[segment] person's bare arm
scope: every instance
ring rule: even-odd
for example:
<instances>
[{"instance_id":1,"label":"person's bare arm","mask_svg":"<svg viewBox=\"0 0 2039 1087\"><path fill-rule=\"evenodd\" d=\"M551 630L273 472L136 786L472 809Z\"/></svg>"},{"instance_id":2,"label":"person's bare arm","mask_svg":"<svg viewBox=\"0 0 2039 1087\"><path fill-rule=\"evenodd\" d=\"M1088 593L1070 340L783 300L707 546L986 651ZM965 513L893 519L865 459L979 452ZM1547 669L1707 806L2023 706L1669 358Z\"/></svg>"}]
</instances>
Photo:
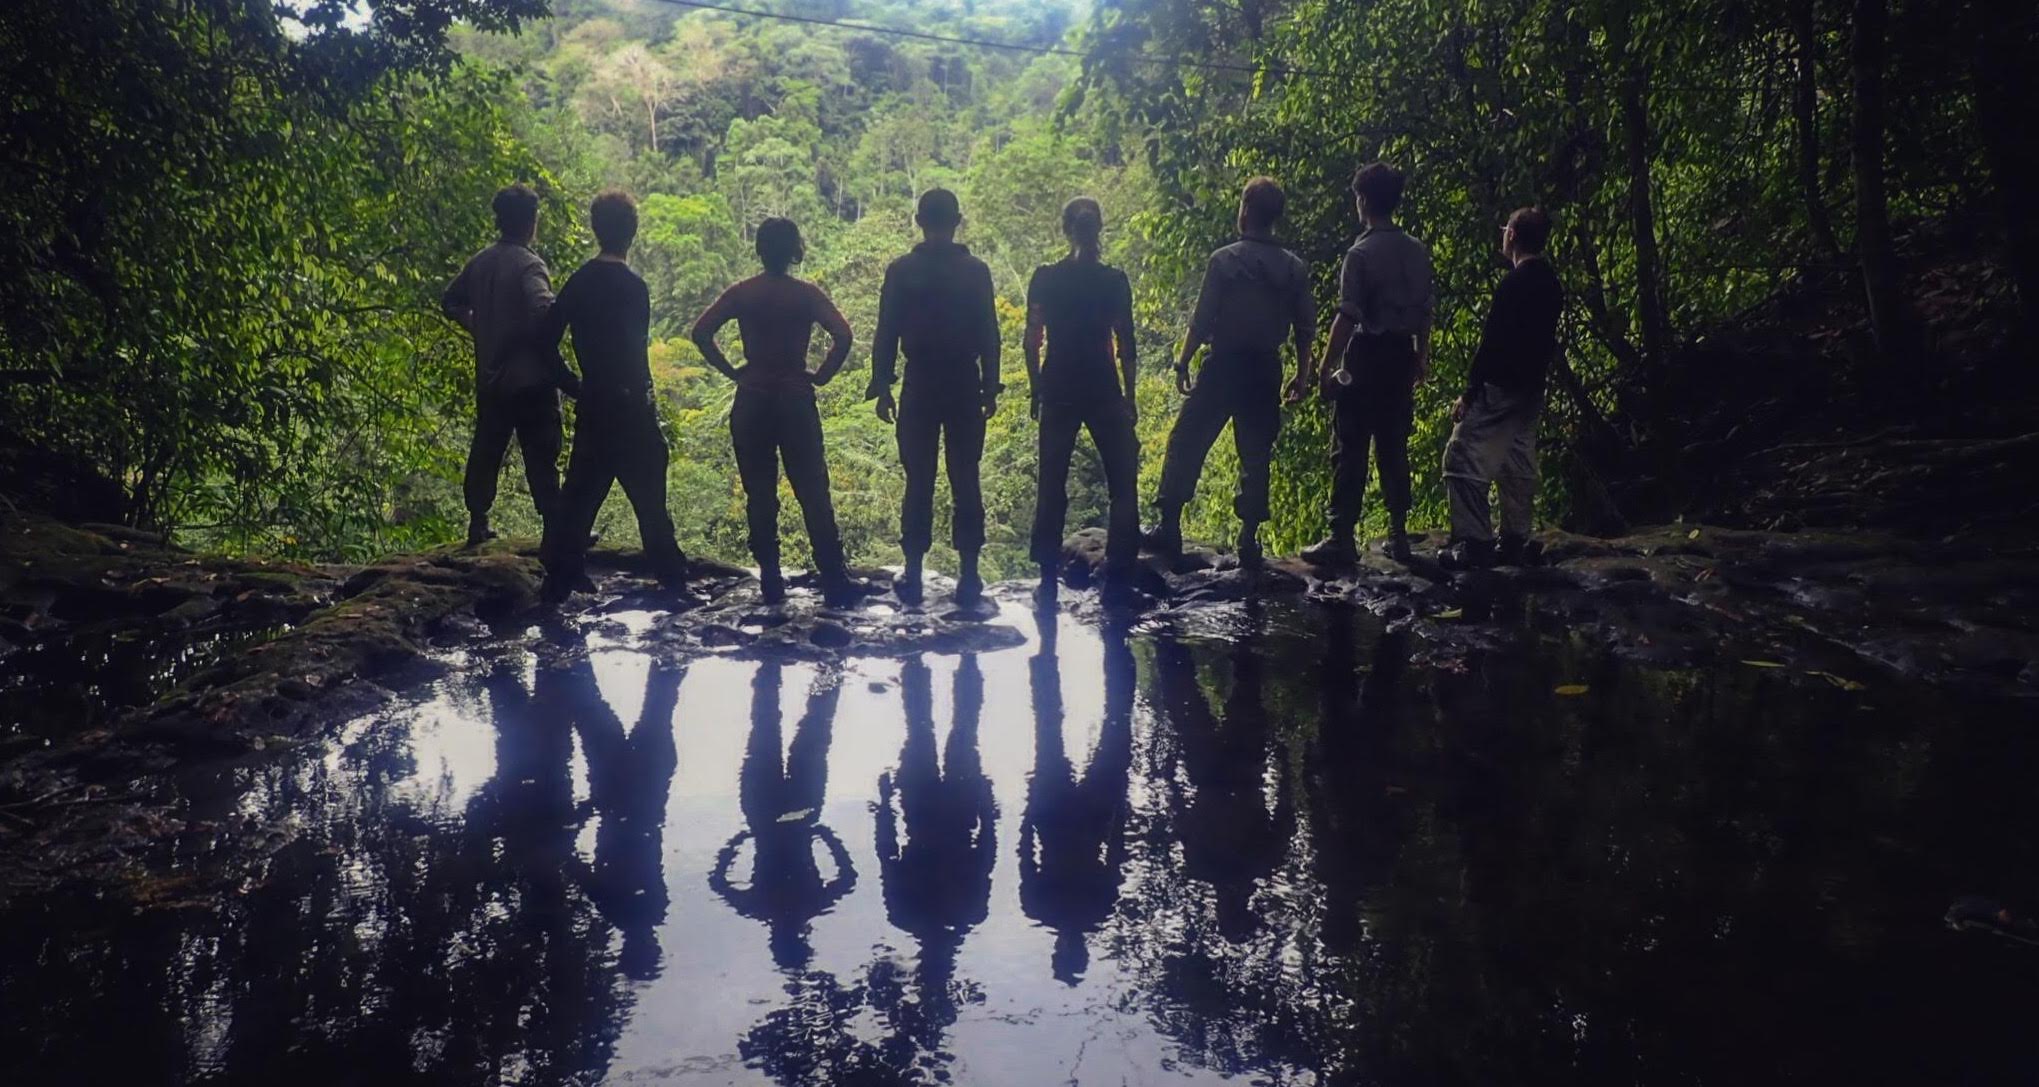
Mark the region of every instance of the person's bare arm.
<instances>
[{"instance_id":1,"label":"person's bare arm","mask_svg":"<svg viewBox=\"0 0 2039 1087\"><path fill-rule=\"evenodd\" d=\"M831 337L831 346L820 369L813 374L811 380L816 387L827 384L840 370L848 358L853 342L852 330L847 321L824 292L816 286L813 290L816 323Z\"/></svg>"},{"instance_id":2,"label":"person's bare arm","mask_svg":"<svg viewBox=\"0 0 2039 1087\"><path fill-rule=\"evenodd\" d=\"M1038 268L1029 283L1027 294L1027 313L1023 344L1023 352L1030 390L1030 416L1039 419L1041 398L1041 354L1045 339L1045 309L1038 300L1040 273Z\"/></svg>"},{"instance_id":3,"label":"person's bare arm","mask_svg":"<svg viewBox=\"0 0 2039 1087\"><path fill-rule=\"evenodd\" d=\"M697 320L691 329L690 338L710 367L733 382L741 381L739 375L716 342L716 335L728 322L735 318L735 304L731 297L734 288L723 292Z\"/></svg>"}]
</instances>

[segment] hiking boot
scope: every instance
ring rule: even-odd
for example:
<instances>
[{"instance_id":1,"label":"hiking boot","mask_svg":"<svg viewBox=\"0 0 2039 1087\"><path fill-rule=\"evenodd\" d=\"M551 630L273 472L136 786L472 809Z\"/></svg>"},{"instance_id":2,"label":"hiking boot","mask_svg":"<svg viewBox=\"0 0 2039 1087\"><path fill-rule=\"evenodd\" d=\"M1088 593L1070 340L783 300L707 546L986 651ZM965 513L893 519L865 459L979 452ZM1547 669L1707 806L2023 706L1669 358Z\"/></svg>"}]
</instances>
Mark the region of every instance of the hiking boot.
<instances>
[{"instance_id":1,"label":"hiking boot","mask_svg":"<svg viewBox=\"0 0 2039 1087\"><path fill-rule=\"evenodd\" d=\"M1526 539L1520 536L1505 533L1501 536L1495 559L1495 566L1519 566L1524 564Z\"/></svg>"},{"instance_id":2,"label":"hiking boot","mask_svg":"<svg viewBox=\"0 0 2039 1087\"><path fill-rule=\"evenodd\" d=\"M541 586L540 595L541 601L548 604L564 603L574 592L592 594L597 591L596 584L584 573L571 575L557 576L547 576Z\"/></svg>"},{"instance_id":3,"label":"hiking boot","mask_svg":"<svg viewBox=\"0 0 2039 1087\"><path fill-rule=\"evenodd\" d=\"M979 556L976 550L962 550L959 555L961 569L958 577L954 600L957 604L966 607L973 607L982 600L984 583L979 571Z\"/></svg>"},{"instance_id":4,"label":"hiking boot","mask_svg":"<svg viewBox=\"0 0 2039 1087\"><path fill-rule=\"evenodd\" d=\"M1492 544L1486 541L1470 540L1459 540L1451 543L1438 554L1438 563L1448 571L1469 571L1490 568L1493 564Z\"/></svg>"},{"instance_id":5,"label":"hiking boot","mask_svg":"<svg viewBox=\"0 0 2039 1087\"><path fill-rule=\"evenodd\" d=\"M1303 550L1299 556L1302 560L1315 566L1328 567L1350 566L1356 563L1357 556L1351 528L1337 528L1322 541Z\"/></svg>"},{"instance_id":6,"label":"hiking boot","mask_svg":"<svg viewBox=\"0 0 2039 1087\"><path fill-rule=\"evenodd\" d=\"M1264 566L1264 552L1258 536L1257 526L1247 526L1242 529L1237 542L1236 552L1239 565L1243 570L1258 570Z\"/></svg>"},{"instance_id":7,"label":"hiking boot","mask_svg":"<svg viewBox=\"0 0 2039 1087\"><path fill-rule=\"evenodd\" d=\"M869 583L852 577L844 570L822 575L822 593L824 602L828 607L841 609L854 607L874 591Z\"/></svg>"},{"instance_id":8,"label":"hiking boot","mask_svg":"<svg viewBox=\"0 0 2039 1087\"><path fill-rule=\"evenodd\" d=\"M902 572L894 582L894 591L901 602L910 605L919 605L923 598L923 564L922 557L917 555L908 555Z\"/></svg>"},{"instance_id":9,"label":"hiking boot","mask_svg":"<svg viewBox=\"0 0 2039 1087\"><path fill-rule=\"evenodd\" d=\"M1147 549L1171 557L1180 555L1183 543L1180 526L1179 511L1163 510L1159 523L1142 533L1141 543Z\"/></svg>"},{"instance_id":10,"label":"hiking boot","mask_svg":"<svg viewBox=\"0 0 2039 1087\"><path fill-rule=\"evenodd\" d=\"M1059 593L1059 580L1055 567L1042 565L1039 582L1033 592L1033 598L1036 604L1043 607L1052 607L1056 604Z\"/></svg>"},{"instance_id":11,"label":"hiking boot","mask_svg":"<svg viewBox=\"0 0 2039 1087\"><path fill-rule=\"evenodd\" d=\"M760 569L759 580L762 600L769 605L782 604L786 598L786 588L782 573L778 568Z\"/></svg>"},{"instance_id":12,"label":"hiking boot","mask_svg":"<svg viewBox=\"0 0 2039 1087\"><path fill-rule=\"evenodd\" d=\"M468 529L465 546L469 548L479 547L490 540L498 538L498 534L492 530L488 518L484 515L471 517Z\"/></svg>"},{"instance_id":13,"label":"hiking boot","mask_svg":"<svg viewBox=\"0 0 2039 1087\"><path fill-rule=\"evenodd\" d=\"M1120 608L1138 606L1146 597L1136 584L1131 572L1107 574L1099 591L1100 603L1109 608Z\"/></svg>"},{"instance_id":14,"label":"hiking boot","mask_svg":"<svg viewBox=\"0 0 2039 1087\"><path fill-rule=\"evenodd\" d=\"M1404 515L1390 514L1390 529L1386 543L1386 550L1390 558L1399 563L1407 565L1412 559Z\"/></svg>"}]
</instances>

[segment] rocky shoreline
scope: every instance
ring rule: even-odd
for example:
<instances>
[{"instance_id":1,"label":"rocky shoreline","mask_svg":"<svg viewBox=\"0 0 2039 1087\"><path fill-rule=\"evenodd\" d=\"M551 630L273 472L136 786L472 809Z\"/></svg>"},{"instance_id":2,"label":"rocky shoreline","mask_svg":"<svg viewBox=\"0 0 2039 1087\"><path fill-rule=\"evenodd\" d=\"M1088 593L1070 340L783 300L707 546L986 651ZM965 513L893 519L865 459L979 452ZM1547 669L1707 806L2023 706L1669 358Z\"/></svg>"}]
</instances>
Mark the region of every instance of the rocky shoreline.
<instances>
[{"instance_id":1,"label":"rocky shoreline","mask_svg":"<svg viewBox=\"0 0 2039 1087\"><path fill-rule=\"evenodd\" d=\"M0 903L17 892L116 869L177 823L151 804L150 780L194 761L253 758L315 740L437 670L452 651L518 638L543 644L607 625L630 625L643 649L674 662L711 655L790 660L992 651L1023 642L999 607L1027 602L1029 585L1005 582L977 609L956 608L938 578L918 608L900 602L885 570L859 570L880 592L857 609L831 610L799 578L786 605L766 607L746 570L702 563L686 599L665 593L621 551L598 550L599 592L554 610L538 604L539 569L527 546L502 541L472 552L448 548L357 567L248 562L192 554L131 530L21 518L0 532L0 693L16 719L0 741ZM1355 607L1420 637L1420 659L1437 666L1523 638L1563 635L1655 667L1760 667L1851 689L1888 682L1944 685L1995 698L2039 695L2039 557L1885 536L1767 532L1672 524L1611 540L1548 532L1540 566L1451 573L1420 557L1405 568L1371 546L1356 569L1329 572L1286 558L1247 572L1231 556L1193 548L1175 561L1145 554L1138 577L1147 599L1110 617L1149 630L1187 629L1211 616L1282 600L1301 607ZM1091 587L1102 557L1102 532L1088 529L1065 545L1062 607L1099 619L1106 611ZM81 700L56 697L63 686L87 691Z\"/></svg>"}]
</instances>

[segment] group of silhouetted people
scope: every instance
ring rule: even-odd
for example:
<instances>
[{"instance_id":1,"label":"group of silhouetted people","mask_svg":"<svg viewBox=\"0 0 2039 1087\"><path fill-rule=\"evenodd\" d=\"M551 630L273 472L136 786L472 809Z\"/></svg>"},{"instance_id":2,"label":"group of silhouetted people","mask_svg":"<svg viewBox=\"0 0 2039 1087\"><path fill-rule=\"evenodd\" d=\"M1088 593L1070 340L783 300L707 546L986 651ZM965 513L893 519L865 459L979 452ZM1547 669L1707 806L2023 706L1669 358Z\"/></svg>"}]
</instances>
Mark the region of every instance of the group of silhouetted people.
<instances>
[{"instance_id":1,"label":"group of silhouetted people","mask_svg":"<svg viewBox=\"0 0 2039 1087\"><path fill-rule=\"evenodd\" d=\"M1302 556L1320 567L1354 564L1370 446L1390 524L1388 553L1407 562L1413 389L1429 375L1436 303L1429 249L1394 221L1406 181L1396 169L1378 162L1358 170L1351 185L1364 228L1342 258L1338 307L1321 357L1313 356L1316 322L1309 265L1274 239L1286 196L1272 178L1247 183L1238 210L1239 239L1212 254L1174 373L1185 403L1170 435L1148 545L1170 555L1182 548L1181 511L1193 498L1210 447L1230 422L1239 460L1237 558L1249 569L1263 562L1258 528L1270 517L1270 473L1283 407L1317 391L1332 407L1330 535ZM517 184L493 200L500 240L471 260L444 294L444 308L473 334L477 360L477 417L464 485L471 545L492 537L489 519L503 454L514 436L545 528L541 551L550 599L589 587L582 564L598 509L619 481L635 510L645 551L661 580L677 588L688 574L664 497L667 458L648 367L650 292L626 261L638 226L633 198L613 190L594 199L589 220L600 249L554 296L545 264L532 250L540 198ZM920 196L915 217L924 239L885 270L867 398L895 429L905 485L900 539L906 567L894 584L903 600L917 601L932 537L935 476L945 466L952 491L958 603L973 604L983 593L977 558L986 538L979 464L1000 392L1001 339L989 269L954 238L964 219L955 193L937 188ZM806 253L797 224L772 217L754 232L762 273L728 287L693 325L691 337L710 367L737 384L729 422L753 555L767 602L784 599L778 531L780 465L800 503L824 599L845 606L871 591L850 574L832 502L823 430L814 396L848 361L853 331L823 289L790 274ZM1139 547L1136 345L1129 278L1101 260L1103 216L1098 202L1079 196L1061 210L1068 256L1035 270L1027 289L1024 353L1038 435L1038 492L1030 554L1042 569L1040 596L1053 599L1063 557L1068 475L1080 431L1089 432L1107 481L1109 508L1103 583L1108 592L1128 590ZM1473 566L1524 559L1537 477L1535 441L1547 370L1556 352L1562 289L1544 254L1551 221L1539 208L1522 208L1507 220L1500 248L1511 265L1492 302L1443 460L1452 518L1446 565ZM563 485L557 477L562 393L578 398L577 432ZM738 325L745 364L733 366L715 337L731 321ZM831 340L819 369L807 369L815 327ZM1503 520L1497 551L1487 498L1499 484ZM1281 348L1290 342L1298 363L1284 394ZM558 349L570 332L581 372L574 374Z\"/></svg>"}]
</instances>

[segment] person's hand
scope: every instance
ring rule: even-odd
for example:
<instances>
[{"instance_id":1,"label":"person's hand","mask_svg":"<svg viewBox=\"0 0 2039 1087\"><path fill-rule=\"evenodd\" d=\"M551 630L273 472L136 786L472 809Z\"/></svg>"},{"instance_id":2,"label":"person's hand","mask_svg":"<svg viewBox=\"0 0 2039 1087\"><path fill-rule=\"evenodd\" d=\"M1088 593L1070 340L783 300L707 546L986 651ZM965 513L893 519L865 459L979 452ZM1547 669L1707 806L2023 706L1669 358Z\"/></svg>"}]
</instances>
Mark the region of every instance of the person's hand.
<instances>
[{"instance_id":1,"label":"person's hand","mask_svg":"<svg viewBox=\"0 0 2039 1087\"><path fill-rule=\"evenodd\" d=\"M1328 401L1334 399L1340 387L1336 380L1337 370L1328 368L1319 377L1317 384L1318 391L1320 398Z\"/></svg>"},{"instance_id":2,"label":"person's hand","mask_svg":"<svg viewBox=\"0 0 2039 1087\"><path fill-rule=\"evenodd\" d=\"M1423 385L1429 378L1431 374L1431 360L1429 355L1426 353L1419 356L1411 387Z\"/></svg>"},{"instance_id":3,"label":"person's hand","mask_svg":"<svg viewBox=\"0 0 2039 1087\"><path fill-rule=\"evenodd\" d=\"M878 393L876 398L875 411L878 418L886 424L897 424L897 411L896 402L889 389Z\"/></svg>"},{"instance_id":4,"label":"person's hand","mask_svg":"<svg viewBox=\"0 0 2039 1087\"><path fill-rule=\"evenodd\" d=\"M997 408L997 392L986 390L981 397L981 412L984 419L988 420L995 415Z\"/></svg>"},{"instance_id":5,"label":"person's hand","mask_svg":"<svg viewBox=\"0 0 2039 1087\"><path fill-rule=\"evenodd\" d=\"M819 388L828 384L832 379L834 375L832 372L821 371L808 374L808 379L814 387Z\"/></svg>"},{"instance_id":6,"label":"person's hand","mask_svg":"<svg viewBox=\"0 0 2039 1087\"><path fill-rule=\"evenodd\" d=\"M1039 392L1033 392L1030 395L1029 418L1038 422L1041 416L1041 400Z\"/></svg>"},{"instance_id":7,"label":"person's hand","mask_svg":"<svg viewBox=\"0 0 2039 1087\"><path fill-rule=\"evenodd\" d=\"M1175 368L1175 375L1176 387L1181 394L1187 396L1193 392L1195 385L1195 381L1191 374L1189 367L1185 364L1178 364Z\"/></svg>"},{"instance_id":8,"label":"person's hand","mask_svg":"<svg viewBox=\"0 0 2039 1087\"><path fill-rule=\"evenodd\" d=\"M1305 400L1308 395L1311 383L1309 377L1303 374L1298 374L1286 387L1283 399L1286 404L1292 405L1299 404Z\"/></svg>"},{"instance_id":9,"label":"person's hand","mask_svg":"<svg viewBox=\"0 0 2039 1087\"><path fill-rule=\"evenodd\" d=\"M1464 419L1467 409L1465 398L1462 394L1454 400L1451 409L1451 417L1454 422L1459 422Z\"/></svg>"}]
</instances>

